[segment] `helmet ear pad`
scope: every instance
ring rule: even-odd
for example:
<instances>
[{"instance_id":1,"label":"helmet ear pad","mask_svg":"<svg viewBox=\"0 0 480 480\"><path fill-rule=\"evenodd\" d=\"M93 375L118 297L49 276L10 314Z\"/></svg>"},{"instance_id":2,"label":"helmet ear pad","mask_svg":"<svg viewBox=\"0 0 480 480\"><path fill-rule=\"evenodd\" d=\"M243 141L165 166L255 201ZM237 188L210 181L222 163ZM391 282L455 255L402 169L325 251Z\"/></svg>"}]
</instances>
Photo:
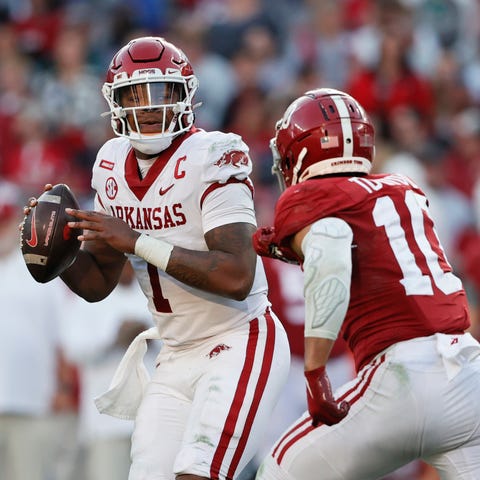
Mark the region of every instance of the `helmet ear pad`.
<instances>
[{"instance_id":1,"label":"helmet ear pad","mask_svg":"<svg viewBox=\"0 0 480 480\"><path fill-rule=\"evenodd\" d=\"M281 167L287 186L303 181L312 176L346 172L357 173L370 173L374 156L374 128L361 105L348 94L334 89L317 89L308 92L294 101L286 110L283 117L277 124L275 142L281 158Z\"/></svg>"}]
</instances>

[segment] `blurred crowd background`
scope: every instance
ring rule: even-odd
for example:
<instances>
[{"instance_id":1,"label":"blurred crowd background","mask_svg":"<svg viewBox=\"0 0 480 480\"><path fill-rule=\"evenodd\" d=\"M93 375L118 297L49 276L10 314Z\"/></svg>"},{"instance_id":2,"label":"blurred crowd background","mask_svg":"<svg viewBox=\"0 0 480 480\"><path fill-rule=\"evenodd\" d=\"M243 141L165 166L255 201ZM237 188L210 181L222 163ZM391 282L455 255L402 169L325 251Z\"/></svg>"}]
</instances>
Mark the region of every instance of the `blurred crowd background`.
<instances>
[{"instance_id":1,"label":"blurred crowd background","mask_svg":"<svg viewBox=\"0 0 480 480\"><path fill-rule=\"evenodd\" d=\"M112 135L109 118L100 115L108 109L100 91L112 54L133 37L158 34L185 50L201 83L195 100L203 104L196 109L196 125L205 129L230 131L240 134L250 147L259 224L269 224L279 191L271 170L270 137L286 105L308 89L322 86L346 90L360 101L376 124L377 144L375 172L400 172L409 175L426 191L439 234L449 259L466 286L473 320L472 333L479 338L480 259L480 0L0 0L0 276L0 475L0 480L108 480L113 465L125 469L112 439L127 450L130 426L103 425L92 409L92 397L106 389L117 356L138 331L151 325L144 300L134 312L113 299L109 306L84 304L57 282L41 286L30 279L19 253L18 224L28 197L40 195L45 183L68 183L84 207L91 207L90 174L97 150ZM291 283L283 302L294 301L297 314L302 280ZM403 479L415 480L422 474L409 472ZM26 465L30 458L36 458L35 468ZM117 471L113 479L127 478Z\"/></svg>"}]
</instances>

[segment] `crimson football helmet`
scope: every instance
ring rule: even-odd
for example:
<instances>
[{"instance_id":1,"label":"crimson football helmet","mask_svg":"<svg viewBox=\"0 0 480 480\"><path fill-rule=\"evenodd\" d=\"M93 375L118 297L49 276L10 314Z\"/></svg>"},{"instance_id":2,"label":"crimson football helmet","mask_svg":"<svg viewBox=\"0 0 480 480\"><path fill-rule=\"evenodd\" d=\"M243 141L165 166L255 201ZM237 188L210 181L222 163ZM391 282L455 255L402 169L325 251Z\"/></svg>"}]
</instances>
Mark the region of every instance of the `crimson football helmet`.
<instances>
[{"instance_id":1,"label":"crimson football helmet","mask_svg":"<svg viewBox=\"0 0 480 480\"><path fill-rule=\"evenodd\" d=\"M110 114L112 127L115 134L129 139L133 147L147 154L155 154L169 147L174 137L192 128L194 118L192 101L198 86L198 80L188 59L182 51L161 37L142 37L132 40L115 54L109 66L102 92L111 110L104 115Z\"/></svg>"},{"instance_id":2,"label":"crimson football helmet","mask_svg":"<svg viewBox=\"0 0 480 480\"><path fill-rule=\"evenodd\" d=\"M374 128L361 105L351 96L341 91L328 88L321 88L306 92L290 104L283 116L277 123L275 136L270 142L273 158L272 172L277 175L282 190L314 176L347 172L354 173L370 173L374 154Z\"/></svg>"}]
</instances>

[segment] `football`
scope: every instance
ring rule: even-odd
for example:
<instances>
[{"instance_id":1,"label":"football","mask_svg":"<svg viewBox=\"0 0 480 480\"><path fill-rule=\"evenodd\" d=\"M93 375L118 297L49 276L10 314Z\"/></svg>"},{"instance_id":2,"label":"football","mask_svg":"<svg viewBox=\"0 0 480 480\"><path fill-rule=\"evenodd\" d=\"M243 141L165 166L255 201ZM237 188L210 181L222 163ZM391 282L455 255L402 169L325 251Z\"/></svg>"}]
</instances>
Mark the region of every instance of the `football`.
<instances>
[{"instance_id":1,"label":"football","mask_svg":"<svg viewBox=\"0 0 480 480\"><path fill-rule=\"evenodd\" d=\"M42 193L37 200L37 205L32 208L29 214L25 216L21 230L21 249L25 263L32 277L39 283L47 283L59 275L72 264L75 259L81 244L77 237L83 232L79 229L71 229L66 223L76 219L65 212L65 208L79 209L79 205L73 193L66 184L57 184L51 189Z\"/></svg>"}]
</instances>

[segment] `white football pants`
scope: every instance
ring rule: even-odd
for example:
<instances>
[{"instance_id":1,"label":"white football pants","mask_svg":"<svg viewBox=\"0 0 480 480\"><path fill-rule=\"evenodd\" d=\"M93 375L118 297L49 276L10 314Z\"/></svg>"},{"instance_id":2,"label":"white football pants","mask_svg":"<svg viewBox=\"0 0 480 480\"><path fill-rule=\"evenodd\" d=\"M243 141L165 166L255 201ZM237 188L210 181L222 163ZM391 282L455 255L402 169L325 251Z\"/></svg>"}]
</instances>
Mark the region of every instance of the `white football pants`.
<instances>
[{"instance_id":1,"label":"white football pants","mask_svg":"<svg viewBox=\"0 0 480 480\"><path fill-rule=\"evenodd\" d=\"M352 406L346 418L336 425L313 428L308 411L284 433L259 468L256 480L372 480L380 478L415 459L421 458L435 467L443 480L480 480L480 345L469 335L437 335L401 342L389 348L359 372L358 376L335 392L335 397L348 400Z\"/></svg>"},{"instance_id":2,"label":"white football pants","mask_svg":"<svg viewBox=\"0 0 480 480\"><path fill-rule=\"evenodd\" d=\"M137 415L132 442L132 463L129 480L173 480L177 474L187 473L222 480L236 478L258 449L274 406L287 377L290 359L289 345L285 331L279 320L272 313L266 313L242 327L192 347L181 350L174 350L163 347L158 358L158 366L148 386Z\"/></svg>"}]
</instances>

